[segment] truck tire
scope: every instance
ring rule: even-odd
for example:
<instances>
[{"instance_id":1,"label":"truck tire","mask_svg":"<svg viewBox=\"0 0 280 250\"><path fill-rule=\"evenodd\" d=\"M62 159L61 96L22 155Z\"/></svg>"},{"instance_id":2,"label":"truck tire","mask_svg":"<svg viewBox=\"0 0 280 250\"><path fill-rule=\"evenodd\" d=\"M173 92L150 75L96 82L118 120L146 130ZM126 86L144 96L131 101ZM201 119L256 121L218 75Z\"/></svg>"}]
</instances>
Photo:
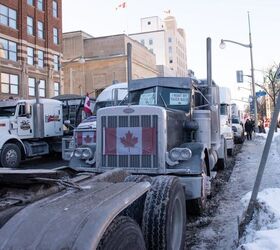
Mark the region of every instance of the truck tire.
<instances>
[{"instance_id":1,"label":"truck tire","mask_svg":"<svg viewBox=\"0 0 280 250\"><path fill-rule=\"evenodd\" d=\"M100 250L129 250L133 249L138 250L144 250L146 249L144 240L143 235L139 226L133 219L125 216L117 216L113 221L108 227L99 243L97 249Z\"/></svg>"},{"instance_id":2,"label":"truck tire","mask_svg":"<svg viewBox=\"0 0 280 250\"><path fill-rule=\"evenodd\" d=\"M158 176L153 179L152 183L152 187L147 193L144 207L144 211L142 223L142 229L147 249L184 249L185 234L186 228L186 212L185 195L184 190L178 178L169 176Z\"/></svg>"},{"instance_id":3,"label":"truck tire","mask_svg":"<svg viewBox=\"0 0 280 250\"><path fill-rule=\"evenodd\" d=\"M21 152L19 146L16 144L6 143L8 144L4 144L4 145L1 152L1 165L2 167L11 168L16 168L19 166L21 158Z\"/></svg>"},{"instance_id":4,"label":"truck tire","mask_svg":"<svg viewBox=\"0 0 280 250\"><path fill-rule=\"evenodd\" d=\"M147 194L143 195L138 199L132 203L129 207L124 210L123 215L128 216L135 220L141 227L142 224L143 214L145 199L146 199L146 195ZM137 182L135 183L143 182L147 182L151 183L152 182L152 178L150 176L144 175L130 175L125 178L124 182Z\"/></svg>"}]
</instances>

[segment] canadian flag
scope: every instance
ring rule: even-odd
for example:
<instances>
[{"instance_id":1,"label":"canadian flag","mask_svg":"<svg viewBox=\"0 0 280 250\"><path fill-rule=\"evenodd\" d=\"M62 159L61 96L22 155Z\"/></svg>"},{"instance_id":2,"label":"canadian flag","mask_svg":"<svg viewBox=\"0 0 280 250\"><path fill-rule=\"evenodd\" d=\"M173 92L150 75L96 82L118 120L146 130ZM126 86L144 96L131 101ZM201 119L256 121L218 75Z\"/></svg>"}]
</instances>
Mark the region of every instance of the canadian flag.
<instances>
[{"instance_id":1,"label":"canadian flag","mask_svg":"<svg viewBox=\"0 0 280 250\"><path fill-rule=\"evenodd\" d=\"M79 131L75 132L75 137L74 135L76 142L76 144L79 146L84 145L91 144L96 142L96 131L92 131L88 132L85 131L81 132L83 131Z\"/></svg>"},{"instance_id":2,"label":"canadian flag","mask_svg":"<svg viewBox=\"0 0 280 250\"><path fill-rule=\"evenodd\" d=\"M126 8L127 5L126 2L123 2L117 6L116 9L117 10L121 8Z\"/></svg>"},{"instance_id":3,"label":"canadian flag","mask_svg":"<svg viewBox=\"0 0 280 250\"><path fill-rule=\"evenodd\" d=\"M84 111L87 115L91 115L92 114L90 106L90 101L89 94L87 93L84 104Z\"/></svg>"},{"instance_id":4,"label":"canadian flag","mask_svg":"<svg viewBox=\"0 0 280 250\"><path fill-rule=\"evenodd\" d=\"M156 152L156 128L128 127L120 127L118 128L104 128L104 139L103 154L108 155L154 155Z\"/></svg>"}]
</instances>

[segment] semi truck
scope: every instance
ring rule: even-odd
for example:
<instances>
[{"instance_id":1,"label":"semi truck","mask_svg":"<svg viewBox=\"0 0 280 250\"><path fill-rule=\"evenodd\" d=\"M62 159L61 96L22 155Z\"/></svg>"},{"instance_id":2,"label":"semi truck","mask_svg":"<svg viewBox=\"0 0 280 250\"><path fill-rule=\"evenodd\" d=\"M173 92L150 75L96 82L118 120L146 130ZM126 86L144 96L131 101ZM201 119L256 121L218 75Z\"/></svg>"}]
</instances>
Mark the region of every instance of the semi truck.
<instances>
[{"instance_id":1,"label":"semi truck","mask_svg":"<svg viewBox=\"0 0 280 250\"><path fill-rule=\"evenodd\" d=\"M70 166L75 166L80 164L79 159L77 162L76 157L73 153L74 149L83 145L87 145L95 148L96 138L96 114L98 109L105 107L119 105L123 105L127 104L128 91L127 88L128 84L124 82L122 83L115 83L107 87L101 92L97 98L93 111L93 115L83 120L74 130L73 137L67 137L63 138L62 153L62 158L67 161L71 161L69 163Z\"/></svg>"},{"instance_id":2,"label":"semi truck","mask_svg":"<svg viewBox=\"0 0 280 250\"><path fill-rule=\"evenodd\" d=\"M60 155L62 151L62 138L72 138L73 130L77 124L77 121L81 120L83 115L82 112L84 97L78 96L71 96L59 96L57 100L53 99L42 99L42 98L26 100L22 99L9 99L0 101L0 162L2 167L15 168L19 166L21 160L38 156L46 155L52 152ZM66 127L64 123L65 119L70 120Z\"/></svg>"},{"instance_id":3,"label":"semi truck","mask_svg":"<svg viewBox=\"0 0 280 250\"><path fill-rule=\"evenodd\" d=\"M37 102L35 99L29 100L9 100L0 101L0 158L1 166L4 167L15 168L19 166L21 160L31 157L49 154L51 152L59 152L59 148L58 139L63 136L62 105L60 101L49 99L41 99Z\"/></svg>"},{"instance_id":4,"label":"semi truck","mask_svg":"<svg viewBox=\"0 0 280 250\"><path fill-rule=\"evenodd\" d=\"M232 129L232 125L231 106L231 93L229 88L225 87L220 87L219 91L220 95L220 121L221 133L224 137L226 140L226 146L228 155L232 155L233 154L234 144L234 137Z\"/></svg>"},{"instance_id":5,"label":"semi truck","mask_svg":"<svg viewBox=\"0 0 280 250\"><path fill-rule=\"evenodd\" d=\"M69 168L63 168L51 170L25 170L0 168L0 177L1 192L0 199L0 249L82 249L86 250L95 249L103 250L116 249L133 249L137 250L154 249L184 249L186 222L186 218L183 187L177 177L168 176L164 177L132 176L123 170L117 169L98 175L91 172L79 171Z\"/></svg>"},{"instance_id":6,"label":"semi truck","mask_svg":"<svg viewBox=\"0 0 280 250\"><path fill-rule=\"evenodd\" d=\"M207 80L199 80L189 77L160 77L130 80L128 84L128 104L123 106L106 107L97 110L96 133L96 142L95 147L80 146L75 149L74 153L76 162L76 166L90 168L97 174L121 167L133 174L142 174L152 176L178 176L184 188L188 211L197 214L203 211L207 197L211 190L211 180L216 174L217 170L225 168L227 156L226 140L220 132L220 113L219 88L211 78L211 67L207 68ZM211 64L209 55L207 65Z\"/></svg>"}]
</instances>

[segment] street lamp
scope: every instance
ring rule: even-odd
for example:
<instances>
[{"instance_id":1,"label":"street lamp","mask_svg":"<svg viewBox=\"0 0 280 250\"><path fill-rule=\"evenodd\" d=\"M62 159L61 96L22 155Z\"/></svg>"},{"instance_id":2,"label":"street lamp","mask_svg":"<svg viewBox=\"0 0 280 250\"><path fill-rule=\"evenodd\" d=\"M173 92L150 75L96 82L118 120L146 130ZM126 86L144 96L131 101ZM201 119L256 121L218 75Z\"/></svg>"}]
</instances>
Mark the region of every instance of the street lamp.
<instances>
[{"instance_id":1,"label":"street lamp","mask_svg":"<svg viewBox=\"0 0 280 250\"><path fill-rule=\"evenodd\" d=\"M233 43L250 49L250 53L251 69L252 87L252 95L254 100L253 101L254 110L255 122L256 127L257 125L257 118L258 120L257 113L257 105L256 98L255 85L254 70L253 61L252 42L251 33L250 16L248 11L248 17L249 35L249 44L245 44L230 40L221 39L220 48L223 49L226 47L226 42L231 43Z\"/></svg>"}]
</instances>

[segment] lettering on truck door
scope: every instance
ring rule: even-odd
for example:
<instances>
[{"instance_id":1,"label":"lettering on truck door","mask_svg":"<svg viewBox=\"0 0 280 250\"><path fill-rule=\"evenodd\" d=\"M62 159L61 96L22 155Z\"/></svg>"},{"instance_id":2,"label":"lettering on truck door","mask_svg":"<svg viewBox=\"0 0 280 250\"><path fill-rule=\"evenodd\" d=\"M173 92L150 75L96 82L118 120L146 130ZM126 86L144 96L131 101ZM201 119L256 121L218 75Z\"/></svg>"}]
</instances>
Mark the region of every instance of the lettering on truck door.
<instances>
[{"instance_id":1,"label":"lettering on truck door","mask_svg":"<svg viewBox=\"0 0 280 250\"><path fill-rule=\"evenodd\" d=\"M18 118L17 116L18 128L18 134L20 138L32 138L34 133L33 126L32 108L30 105L30 110L27 114L26 112L24 103L23 105L19 105Z\"/></svg>"}]
</instances>

